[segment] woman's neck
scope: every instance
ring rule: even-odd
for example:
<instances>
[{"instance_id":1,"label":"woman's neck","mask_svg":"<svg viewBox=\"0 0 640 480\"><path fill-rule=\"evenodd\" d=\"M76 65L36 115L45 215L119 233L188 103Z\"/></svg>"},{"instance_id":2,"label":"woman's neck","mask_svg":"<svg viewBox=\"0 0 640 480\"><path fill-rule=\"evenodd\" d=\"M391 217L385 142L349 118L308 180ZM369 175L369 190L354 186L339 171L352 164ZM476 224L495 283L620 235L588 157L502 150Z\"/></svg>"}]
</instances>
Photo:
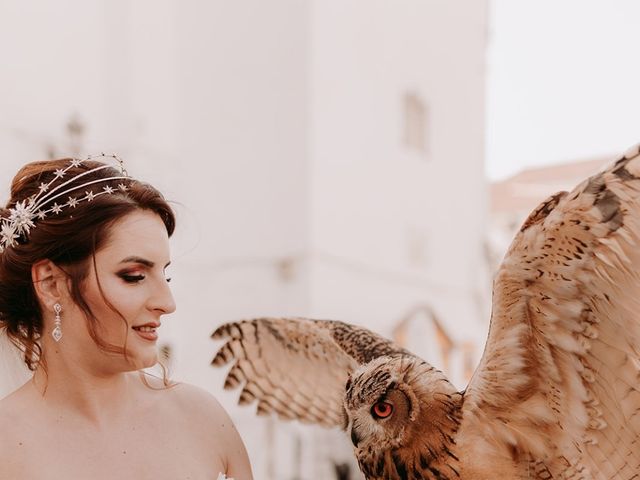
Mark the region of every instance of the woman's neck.
<instances>
[{"instance_id":1,"label":"woman's neck","mask_svg":"<svg viewBox=\"0 0 640 480\"><path fill-rule=\"evenodd\" d=\"M76 364L72 369L68 362L47 361L46 371L41 365L35 372L31 382L45 404L55 408L62 415L74 416L99 426L112 421L121 416L126 416L131 405L130 401L132 388L136 388L135 382L139 382L136 375L129 372L105 373L92 370L82 363Z\"/></svg>"}]
</instances>

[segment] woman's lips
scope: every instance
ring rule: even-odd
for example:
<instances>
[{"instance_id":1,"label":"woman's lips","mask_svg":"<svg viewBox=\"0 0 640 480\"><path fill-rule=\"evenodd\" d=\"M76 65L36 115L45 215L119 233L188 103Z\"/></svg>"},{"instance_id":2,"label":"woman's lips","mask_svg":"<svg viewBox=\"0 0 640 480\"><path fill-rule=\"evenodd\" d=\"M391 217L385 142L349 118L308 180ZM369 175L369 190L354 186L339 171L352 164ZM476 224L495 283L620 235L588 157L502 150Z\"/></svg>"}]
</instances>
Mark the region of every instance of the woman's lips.
<instances>
[{"instance_id":1,"label":"woman's lips","mask_svg":"<svg viewBox=\"0 0 640 480\"><path fill-rule=\"evenodd\" d=\"M135 332L142 338L149 341L154 341L158 339L158 335L156 331L157 326L151 326L143 325L145 326L132 327Z\"/></svg>"}]
</instances>

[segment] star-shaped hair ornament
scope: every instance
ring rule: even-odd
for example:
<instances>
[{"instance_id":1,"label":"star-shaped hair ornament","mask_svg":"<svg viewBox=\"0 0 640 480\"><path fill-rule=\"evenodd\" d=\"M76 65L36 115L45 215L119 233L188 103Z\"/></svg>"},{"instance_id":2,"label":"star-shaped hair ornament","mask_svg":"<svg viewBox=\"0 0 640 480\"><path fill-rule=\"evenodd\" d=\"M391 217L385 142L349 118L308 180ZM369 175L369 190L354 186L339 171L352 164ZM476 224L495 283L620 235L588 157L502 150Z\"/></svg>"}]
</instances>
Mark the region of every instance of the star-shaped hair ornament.
<instances>
[{"instance_id":1,"label":"star-shaped hair ornament","mask_svg":"<svg viewBox=\"0 0 640 480\"><path fill-rule=\"evenodd\" d=\"M8 222L3 220L2 226L0 228L0 244L3 248L3 249L9 246L13 246L15 243L15 239L20 238L16 233L14 225Z\"/></svg>"},{"instance_id":2,"label":"star-shaped hair ornament","mask_svg":"<svg viewBox=\"0 0 640 480\"><path fill-rule=\"evenodd\" d=\"M4 252L8 247L14 247L17 240L21 238L26 242L37 221L45 220L48 216L61 214L66 207L76 208L80 202L85 201L91 202L100 195L111 194L118 192L126 192L128 188L123 181L131 179L124 167L124 162L115 155L102 153L98 155L89 156L84 159L72 158L66 167L58 168L53 172L53 177L49 182L43 181L38 187L38 192L30 197L17 202L10 208L8 217L0 217L0 253ZM81 179L96 172L115 167L117 174L109 177L80 182ZM88 161L94 159L100 161L102 165L78 173L73 170L82 166ZM95 184L119 181L117 189L109 185L105 185L96 193L90 188ZM78 190L85 190L85 197L73 193Z\"/></svg>"},{"instance_id":3,"label":"star-shaped hair ornament","mask_svg":"<svg viewBox=\"0 0 640 480\"><path fill-rule=\"evenodd\" d=\"M27 234L29 233L31 228L35 226L33 222L33 216L30 207L31 203L28 205L26 201L20 201L22 202L17 202L13 209L10 210L9 222L13 224L13 228L18 235Z\"/></svg>"},{"instance_id":4,"label":"star-shaped hair ornament","mask_svg":"<svg viewBox=\"0 0 640 480\"><path fill-rule=\"evenodd\" d=\"M106 154L103 152L97 155L89 155L85 160L92 160L104 158L110 158L114 160L117 164L116 166L120 171L124 178L130 178L124 165L124 161L116 155L110 154Z\"/></svg>"}]
</instances>

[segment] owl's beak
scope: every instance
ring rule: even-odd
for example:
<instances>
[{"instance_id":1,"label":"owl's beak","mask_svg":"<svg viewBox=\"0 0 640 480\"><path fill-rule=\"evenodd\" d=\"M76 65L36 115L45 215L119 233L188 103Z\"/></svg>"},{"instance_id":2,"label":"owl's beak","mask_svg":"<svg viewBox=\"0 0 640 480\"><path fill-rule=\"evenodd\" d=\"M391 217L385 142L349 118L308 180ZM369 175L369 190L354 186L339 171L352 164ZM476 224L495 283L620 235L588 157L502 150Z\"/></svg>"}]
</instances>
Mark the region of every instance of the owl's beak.
<instances>
[{"instance_id":1,"label":"owl's beak","mask_svg":"<svg viewBox=\"0 0 640 480\"><path fill-rule=\"evenodd\" d=\"M361 440L360 436L357 433L354 427L352 425L351 434L351 440L354 446L354 447L358 447L358 445Z\"/></svg>"}]
</instances>

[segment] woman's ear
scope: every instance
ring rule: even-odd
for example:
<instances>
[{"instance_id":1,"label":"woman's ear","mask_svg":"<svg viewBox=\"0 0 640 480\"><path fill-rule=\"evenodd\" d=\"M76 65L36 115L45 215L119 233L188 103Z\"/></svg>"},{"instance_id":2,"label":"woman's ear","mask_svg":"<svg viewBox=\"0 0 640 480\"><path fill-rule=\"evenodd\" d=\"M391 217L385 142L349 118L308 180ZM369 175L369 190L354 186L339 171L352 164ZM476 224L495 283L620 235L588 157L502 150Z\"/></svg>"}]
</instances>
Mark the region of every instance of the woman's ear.
<instances>
[{"instance_id":1,"label":"woman's ear","mask_svg":"<svg viewBox=\"0 0 640 480\"><path fill-rule=\"evenodd\" d=\"M63 299L67 298L69 293L68 289L67 276L61 269L50 260L44 259L32 265L31 272L32 280L36 294L41 304L48 309L52 310L55 303L62 303Z\"/></svg>"}]
</instances>

